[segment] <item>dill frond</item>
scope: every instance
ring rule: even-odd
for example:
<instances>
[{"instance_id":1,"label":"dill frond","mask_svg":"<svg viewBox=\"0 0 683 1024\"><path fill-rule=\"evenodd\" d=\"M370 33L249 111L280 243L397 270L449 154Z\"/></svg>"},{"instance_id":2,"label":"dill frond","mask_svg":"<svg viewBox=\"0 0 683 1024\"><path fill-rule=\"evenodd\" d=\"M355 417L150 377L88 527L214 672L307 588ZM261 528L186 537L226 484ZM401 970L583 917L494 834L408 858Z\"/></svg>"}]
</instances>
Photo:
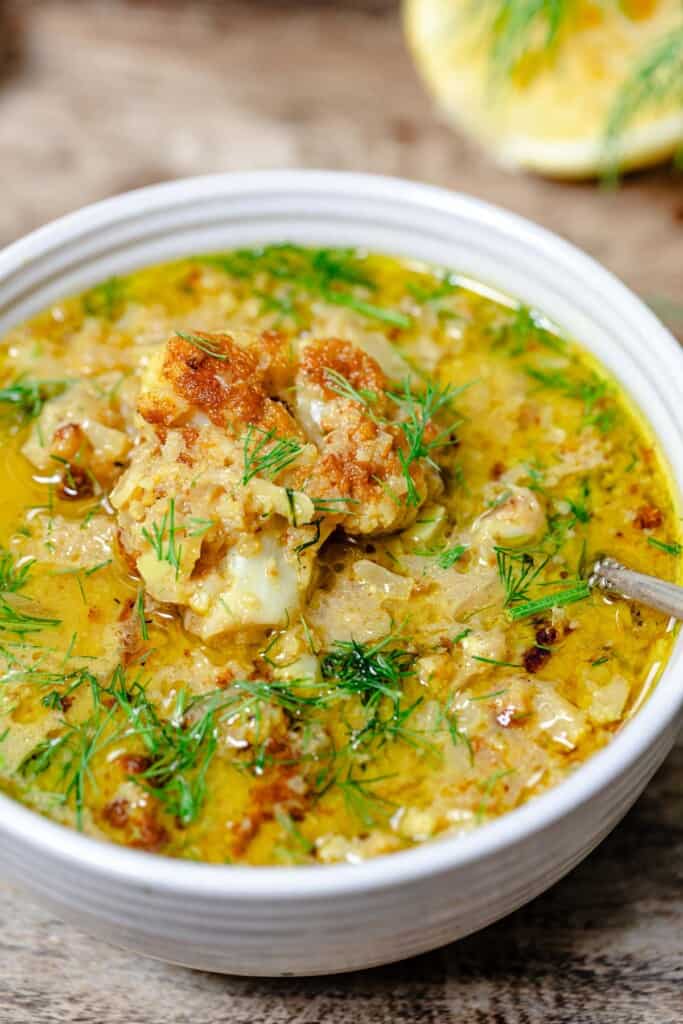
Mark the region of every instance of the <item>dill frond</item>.
<instances>
[{"instance_id":1,"label":"dill frond","mask_svg":"<svg viewBox=\"0 0 683 1024\"><path fill-rule=\"evenodd\" d=\"M210 337L206 337L200 334L194 333L187 333L176 330L175 335L211 357L221 361L229 361L229 357L222 349L216 340Z\"/></svg>"},{"instance_id":2,"label":"dill frond","mask_svg":"<svg viewBox=\"0 0 683 1024\"><path fill-rule=\"evenodd\" d=\"M261 475L273 478L297 459L303 450L303 444L295 438L279 437L273 428L267 431L250 424L244 437L243 448L244 471L241 484L246 485L254 476ZM255 438L255 434L260 434L260 439Z\"/></svg>"},{"instance_id":3,"label":"dill frond","mask_svg":"<svg viewBox=\"0 0 683 1024\"><path fill-rule=\"evenodd\" d=\"M56 380L35 380L21 375L11 383L0 389L0 403L12 407L26 419L33 419L39 416L46 401L62 393L72 382L66 379Z\"/></svg>"},{"instance_id":4,"label":"dill frond","mask_svg":"<svg viewBox=\"0 0 683 1024\"><path fill-rule=\"evenodd\" d=\"M609 176L616 176L620 159L619 144L625 133L635 119L643 112L655 112L665 104L672 103L679 107L683 117L683 24L658 40L636 65L619 90L609 114L605 130L606 159Z\"/></svg>"},{"instance_id":5,"label":"dill frond","mask_svg":"<svg viewBox=\"0 0 683 1024\"><path fill-rule=\"evenodd\" d=\"M177 530L175 520L175 498L170 498L167 510L159 523L152 523L151 530L144 527L141 532L145 540L151 545L158 560L167 562L175 571L177 579L180 571L182 554L182 546L177 544Z\"/></svg>"},{"instance_id":6,"label":"dill frond","mask_svg":"<svg viewBox=\"0 0 683 1024\"><path fill-rule=\"evenodd\" d=\"M497 86L514 75L524 60L539 59L552 54L557 44L560 32L576 8L576 0L482 0L473 0L469 10L470 18L479 18L483 30L490 42L488 55L491 85Z\"/></svg>"}]
</instances>

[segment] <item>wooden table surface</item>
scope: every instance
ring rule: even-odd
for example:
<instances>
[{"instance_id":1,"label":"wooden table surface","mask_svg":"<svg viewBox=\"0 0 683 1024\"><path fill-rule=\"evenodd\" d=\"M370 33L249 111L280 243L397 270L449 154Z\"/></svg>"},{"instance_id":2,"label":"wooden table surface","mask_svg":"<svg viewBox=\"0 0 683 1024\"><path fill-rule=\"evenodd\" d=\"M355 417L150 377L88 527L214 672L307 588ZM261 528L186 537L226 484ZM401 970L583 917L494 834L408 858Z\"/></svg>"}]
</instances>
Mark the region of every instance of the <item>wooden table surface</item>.
<instances>
[{"instance_id":1,"label":"wooden table surface","mask_svg":"<svg viewBox=\"0 0 683 1024\"><path fill-rule=\"evenodd\" d=\"M506 172L443 123L421 88L403 47L396 5L391 0L204 2L85 0L0 1L0 245L70 208L126 189L186 174L277 166L308 166L372 171L405 176L460 189L531 217L590 251L662 311L674 329L683 333L683 177L666 168L634 176L613 193L588 185L557 184ZM554 889L511 917L471 938L405 964L337 978L269 982L222 978L158 964L97 943L26 901L12 886L0 879L0 1023L5 1024L220 1024L383 1022L529 1024L672 1024L683 1021L683 746L679 745L626 820L590 858ZM3 27L6 8L19 16Z\"/></svg>"}]
</instances>

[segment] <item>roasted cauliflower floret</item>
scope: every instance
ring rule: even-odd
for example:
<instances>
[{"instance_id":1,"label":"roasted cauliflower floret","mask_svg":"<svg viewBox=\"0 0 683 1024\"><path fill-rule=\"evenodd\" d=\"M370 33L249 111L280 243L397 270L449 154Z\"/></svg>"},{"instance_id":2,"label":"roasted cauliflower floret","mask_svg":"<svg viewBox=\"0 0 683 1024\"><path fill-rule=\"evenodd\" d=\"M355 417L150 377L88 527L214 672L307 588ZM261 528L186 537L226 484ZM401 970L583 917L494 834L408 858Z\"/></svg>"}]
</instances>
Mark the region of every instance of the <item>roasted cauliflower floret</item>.
<instances>
[{"instance_id":1,"label":"roasted cauliflower floret","mask_svg":"<svg viewBox=\"0 0 683 1024\"><path fill-rule=\"evenodd\" d=\"M95 485L108 486L113 482L125 466L132 441L126 429L132 420L134 397L137 385L133 378L122 379L120 374L108 374L95 379L75 382L63 393L46 402L22 449L24 455L41 472L60 472L62 497L79 497L92 492Z\"/></svg>"},{"instance_id":2,"label":"roasted cauliflower floret","mask_svg":"<svg viewBox=\"0 0 683 1024\"><path fill-rule=\"evenodd\" d=\"M347 533L364 535L389 532L413 523L420 507L443 488L437 467L419 451L411 453L408 436L401 426L401 407L388 394L389 383L378 363L365 352L346 341L331 339L310 343L303 351L296 383L296 411L307 435L319 445L320 458L306 480L306 490L335 504L345 513L344 528ZM436 436L436 427L425 421L423 435L424 442Z\"/></svg>"},{"instance_id":3,"label":"roasted cauliflower floret","mask_svg":"<svg viewBox=\"0 0 683 1024\"><path fill-rule=\"evenodd\" d=\"M510 488L502 500L478 517L472 527L472 538L482 547L489 547L498 542L515 546L521 546L540 537L547 527L546 514L536 494L525 487L515 486Z\"/></svg>"},{"instance_id":4,"label":"roasted cauliflower floret","mask_svg":"<svg viewBox=\"0 0 683 1024\"><path fill-rule=\"evenodd\" d=\"M306 442L286 406L270 396L268 388L275 386L275 374L261 347L258 355L237 345L229 335L174 336L151 362L143 380L138 407L141 440L110 499L118 513L120 543L154 599L182 606L186 628L204 638L247 629L282 625L296 613L311 581L316 551L335 523L324 524L316 515L313 501L296 486L296 477L317 459L316 447ZM270 352L279 360L280 352L270 337Z\"/></svg>"}]
</instances>

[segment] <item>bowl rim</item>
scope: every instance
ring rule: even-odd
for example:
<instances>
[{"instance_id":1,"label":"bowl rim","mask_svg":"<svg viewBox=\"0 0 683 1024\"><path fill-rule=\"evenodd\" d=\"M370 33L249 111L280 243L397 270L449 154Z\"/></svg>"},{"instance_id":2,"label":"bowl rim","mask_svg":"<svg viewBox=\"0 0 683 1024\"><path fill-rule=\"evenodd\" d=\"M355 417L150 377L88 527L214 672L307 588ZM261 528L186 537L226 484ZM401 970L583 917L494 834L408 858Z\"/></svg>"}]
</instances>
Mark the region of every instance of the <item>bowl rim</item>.
<instances>
[{"instance_id":1,"label":"bowl rim","mask_svg":"<svg viewBox=\"0 0 683 1024\"><path fill-rule=\"evenodd\" d=\"M613 783L626 768L636 763L675 722L683 707L683 687L668 686L683 658L683 643L678 641L652 693L629 724L607 746L584 762L571 776L525 804L465 835L440 837L411 848L352 864L255 867L194 862L134 850L82 834L48 819L0 793L0 831L73 867L148 890L248 901L255 898L286 902L381 890L449 872L489 857L551 827ZM178 206L209 194L226 199L245 193L266 195L285 188L303 195L313 192L331 197L340 190L395 203L406 201L444 215L468 215L484 232L489 228L522 235L532 248L572 264L574 271L612 293L647 334L663 365L654 376L677 370L683 377L683 350L650 309L614 275L580 249L532 221L469 195L399 178L357 172L289 169L205 175L152 185L94 203L59 218L21 238L0 251L0 283L33 260L57 251L63 244L130 217L144 217L163 208ZM683 438L683 421L677 425Z\"/></svg>"}]
</instances>

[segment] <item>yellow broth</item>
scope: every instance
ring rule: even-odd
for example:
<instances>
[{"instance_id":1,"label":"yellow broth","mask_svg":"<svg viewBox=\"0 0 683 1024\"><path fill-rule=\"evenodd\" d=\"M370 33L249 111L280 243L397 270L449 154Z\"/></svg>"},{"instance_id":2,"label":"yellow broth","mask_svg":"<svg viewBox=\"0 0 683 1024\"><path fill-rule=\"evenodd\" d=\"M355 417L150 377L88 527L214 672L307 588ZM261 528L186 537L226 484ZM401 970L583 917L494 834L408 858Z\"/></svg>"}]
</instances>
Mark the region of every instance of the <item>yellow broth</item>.
<instances>
[{"instance_id":1,"label":"yellow broth","mask_svg":"<svg viewBox=\"0 0 683 1024\"><path fill-rule=\"evenodd\" d=\"M674 631L666 617L650 609L588 593L584 580L597 554L609 553L636 569L677 578L680 536L673 489L653 437L618 386L594 360L541 316L454 274L380 255L283 246L186 260L138 272L59 303L7 335L2 352L2 456L0 602L0 784L5 792L49 817L111 841L185 858L254 864L353 861L411 846L438 835L466 833L561 781L610 740L645 699L669 656ZM341 338L382 364L399 465L424 469L433 493L397 494L382 480L383 495L398 505L394 527L358 530L380 494L371 482L366 508L350 497L317 498L315 519L281 526L304 531L311 577L279 623L202 632L201 614L162 598L155 572L163 568L168 594L177 584L187 552L221 531L211 504L184 520L182 496L163 490L168 512L141 530L134 556L125 548L127 528L110 497L135 460L142 422L135 406L147 366L179 331L221 375L231 372L212 331L257 349L264 330L276 331L294 367L312 339ZM279 470L272 453L281 436L247 423L225 427L254 476L275 484L296 471L296 460ZM377 395L365 387L350 395L338 378L330 400L341 416L350 409L373 437L381 420ZM435 409L412 464L410 426ZM290 411L296 405L291 381L274 399ZM63 404L83 380L88 388L83 406ZM285 493L307 493L300 473ZM270 461L253 456L261 439Z\"/></svg>"}]
</instances>

